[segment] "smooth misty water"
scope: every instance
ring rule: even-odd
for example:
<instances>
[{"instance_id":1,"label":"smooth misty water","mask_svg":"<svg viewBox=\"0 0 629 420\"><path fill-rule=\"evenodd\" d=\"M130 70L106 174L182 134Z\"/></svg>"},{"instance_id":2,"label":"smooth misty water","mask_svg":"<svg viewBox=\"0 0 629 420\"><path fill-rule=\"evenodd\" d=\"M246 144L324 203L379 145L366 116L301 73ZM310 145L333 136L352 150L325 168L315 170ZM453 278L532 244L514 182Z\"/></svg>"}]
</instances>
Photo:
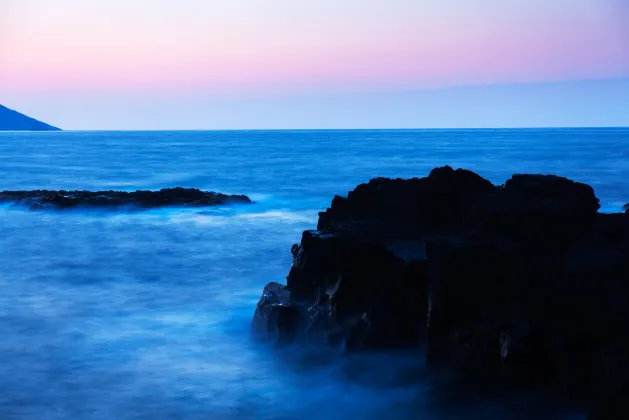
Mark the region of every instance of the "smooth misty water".
<instances>
[{"instance_id":1,"label":"smooth misty water","mask_svg":"<svg viewBox=\"0 0 629 420\"><path fill-rule=\"evenodd\" d=\"M421 374L420 357L392 354L345 358L309 351L274 354L249 341L248 325L262 287L269 281L283 281L290 265L290 246L299 240L301 232L316 225L317 211L326 208L334 194L342 194L375 176L400 177L425 176L433 167L444 164L471 169L499 184L515 172L557 173L593 185L606 210L618 210L629 198L629 129L601 130L193 132L141 132L0 133L0 189L154 189L181 186L248 194L258 202L253 206L192 210L172 209L142 212L83 211L34 213L5 206L0 210L0 419L278 419L389 419L512 418L537 418L526 409L536 405L529 400L496 405L462 391L441 401L416 377Z\"/></svg>"}]
</instances>

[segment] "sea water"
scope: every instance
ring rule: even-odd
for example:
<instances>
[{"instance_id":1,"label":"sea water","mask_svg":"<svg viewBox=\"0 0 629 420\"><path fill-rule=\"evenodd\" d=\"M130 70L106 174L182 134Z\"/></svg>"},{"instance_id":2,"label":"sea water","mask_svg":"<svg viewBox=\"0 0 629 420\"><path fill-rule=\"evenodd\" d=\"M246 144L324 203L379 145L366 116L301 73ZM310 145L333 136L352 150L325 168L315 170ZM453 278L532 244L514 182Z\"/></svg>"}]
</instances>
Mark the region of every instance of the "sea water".
<instances>
[{"instance_id":1,"label":"sea water","mask_svg":"<svg viewBox=\"0 0 629 420\"><path fill-rule=\"evenodd\" d=\"M605 211L619 211L629 198L629 129L557 129L545 130L256 131L209 132L104 132L0 133L0 189L154 189L179 186L250 195L256 204L202 209L165 209L136 212L93 210L31 212L6 205L0 207L0 419L204 419L221 420L244 419L380 419L541 418L542 402L528 398L499 403L466 389L439 396L423 376L421 355L389 353L342 357L330 351L298 348L274 352L249 340L249 323L262 289L267 282L284 280L291 264L290 245L299 241L302 230L316 227L317 212L326 208L335 194L343 194L374 177L421 177L437 166L447 165L471 169L499 185L513 173L554 173L593 185Z\"/></svg>"}]
</instances>

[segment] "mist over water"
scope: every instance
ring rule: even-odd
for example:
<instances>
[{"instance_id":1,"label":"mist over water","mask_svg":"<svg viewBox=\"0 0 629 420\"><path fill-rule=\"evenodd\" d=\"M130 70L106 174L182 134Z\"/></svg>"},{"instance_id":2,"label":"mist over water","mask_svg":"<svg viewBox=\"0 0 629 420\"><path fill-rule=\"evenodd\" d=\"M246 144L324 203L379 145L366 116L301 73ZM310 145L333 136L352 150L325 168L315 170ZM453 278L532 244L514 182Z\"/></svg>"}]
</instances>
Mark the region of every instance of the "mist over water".
<instances>
[{"instance_id":1,"label":"mist over water","mask_svg":"<svg viewBox=\"0 0 629 420\"><path fill-rule=\"evenodd\" d=\"M69 189L152 189L180 186L251 195L256 204L205 209L165 209L145 211L72 210L67 212L32 212L4 205L0 209L0 389L0 419L326 419L362 419L559 418L540 398L528 397L500 404L463 388L443 396L424 375L421 354L395 353L341 357L333 350L289 348L274 352L250 340L249 323L262 289L269 281L283 281L291 264L290 246L300 240L301 232L316 226L317 212L328 206L334 194L342 194L375 176L404 177L425 176L433 167L446 164L471 169L499 184L515 172L557 173L593 185L605 209L616 211L629 200L629 147L629 129L601 130L375 131L221 132L134 132L0 133L0 189L64 188Z\"/></svg>"}]
</instances>

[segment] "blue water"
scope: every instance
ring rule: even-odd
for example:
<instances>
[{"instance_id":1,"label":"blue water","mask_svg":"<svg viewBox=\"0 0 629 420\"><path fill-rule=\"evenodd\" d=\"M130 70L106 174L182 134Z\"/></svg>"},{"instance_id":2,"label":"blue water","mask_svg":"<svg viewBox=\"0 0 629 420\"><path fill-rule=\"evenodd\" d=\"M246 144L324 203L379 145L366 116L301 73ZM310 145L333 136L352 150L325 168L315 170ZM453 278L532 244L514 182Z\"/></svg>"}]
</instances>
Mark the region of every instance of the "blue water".
<instances>
[{"instance_id":1,"label":"blue water","mask_svg":"<svg viewBox=\"0 0 629 420\"><path fill-rule=\"evenodd\" d=\"M629 129L581 129L577 130L373 131L109 132L0 133L0 189L151 189L180 186L247 194L257 202L252 206L131 212L82 211L33 213L6 205L0 210L0 419L214 419L382 419L537 418L523 409L531 407L530 400L498 404L462 391L441 402L421 376L421 356L385 354L343 358L311 349L273 353L248 340L249 322L262 288L269 281L283 281L290 267L290 246L299 240L302 230L315 227L318 212L326 207L334 194L342 194L375 176L400 177L425 176L433 167L446 164L471 169L499 184L515 172L557 173L593 185L606 211L617 211L629 198Z\"/></svg>"}]
</instances>

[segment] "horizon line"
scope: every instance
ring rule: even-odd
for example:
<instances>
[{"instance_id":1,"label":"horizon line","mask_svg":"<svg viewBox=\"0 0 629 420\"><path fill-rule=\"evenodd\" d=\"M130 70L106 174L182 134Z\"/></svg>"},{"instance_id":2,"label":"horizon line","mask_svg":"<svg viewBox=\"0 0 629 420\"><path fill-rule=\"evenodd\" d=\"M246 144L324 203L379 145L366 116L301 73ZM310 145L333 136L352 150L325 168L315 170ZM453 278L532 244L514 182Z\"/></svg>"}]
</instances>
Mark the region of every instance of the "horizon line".
<instances>
[{"instance_id":1,"label":"horizon line","mask_svg":"<svg viewBox=\"0 0 629 420\"><path fill-rule=\"evenodd\" d=\"M0 130L0 133L38 133L87 132L236 132L269 131L434 131L438 130L449 131L510 130L559 130L582 129L629 129L629 125L620 125L598 126L593 125L591 126L529 126L497 127L392 127L370 128L221 128L187 129L78 129L62 129L54 131L20 130L8 130L4 131Z\"/></svg>"}]
</instances>

